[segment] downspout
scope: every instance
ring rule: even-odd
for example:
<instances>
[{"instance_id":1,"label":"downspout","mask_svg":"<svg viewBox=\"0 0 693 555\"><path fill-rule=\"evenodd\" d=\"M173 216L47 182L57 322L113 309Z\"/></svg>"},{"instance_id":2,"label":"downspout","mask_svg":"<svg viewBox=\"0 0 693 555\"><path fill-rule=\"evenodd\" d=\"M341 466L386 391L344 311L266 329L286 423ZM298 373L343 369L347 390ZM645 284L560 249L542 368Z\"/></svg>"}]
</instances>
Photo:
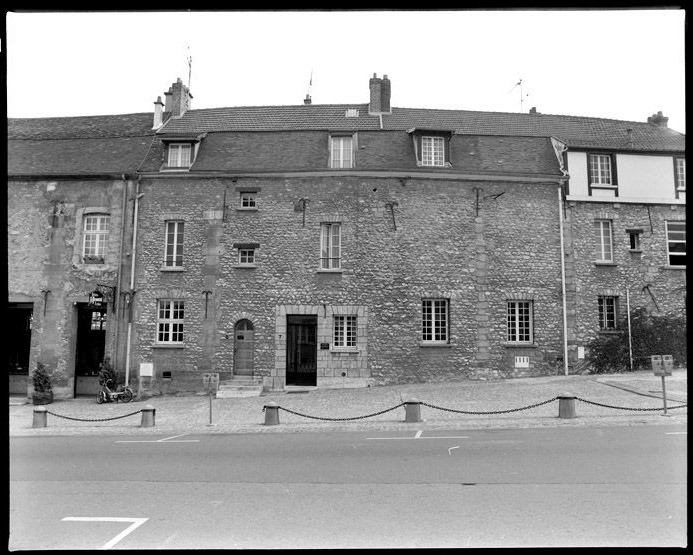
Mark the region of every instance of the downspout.
<instances>
[{"instance_id":1,"label":"downspout","mask_svg":"<svg viewBox=\"0 0 693 555\"><path fill-rule=\"evenodd\" d=\"M125 385L129 385L130 361L131 344L132 330L132 314L134 298L134 287L135 277L136 255L137 236L138 216L138 210L139 200L144 194L139 192L141 176L138 175L134 200L133 233L131 255L131 267L130 284L129 288L130 292L130 298L128 320L127 339L126 358Z\"/></svg>"},{"instance_id":2,"label":"downspout","mask_svg":"<svg viewBox=\"0 0 693 555\"><path fill-rule=\"evenodd\" d=\"M563 350L564 372L567 377L569 373L568 366L568 342L567 335L568 331L567 320L566 278L565 275L565 257L564 234L562 192L562 183L559 182L558 190L558 201L560 240L561 272L562 300L563 322Z\"/></svg>"},{"instance_id":3,"label":"downspout","mask_svg":"<svg viewBox=\"0 0 693 555\"><path fill-rule=\"evenodd\" d=\"M119 250L119 266L117 282L114 301L115 325L115 346L113 354L113 368L117 370L117 364L119 348L119 330L120 312L121 304L120 300L122 280L123 258L123 249L127 204L128 181L125 174L122 174L122 179L124 184L121 217L122 217Z\"/></svg>"}]
</instances>

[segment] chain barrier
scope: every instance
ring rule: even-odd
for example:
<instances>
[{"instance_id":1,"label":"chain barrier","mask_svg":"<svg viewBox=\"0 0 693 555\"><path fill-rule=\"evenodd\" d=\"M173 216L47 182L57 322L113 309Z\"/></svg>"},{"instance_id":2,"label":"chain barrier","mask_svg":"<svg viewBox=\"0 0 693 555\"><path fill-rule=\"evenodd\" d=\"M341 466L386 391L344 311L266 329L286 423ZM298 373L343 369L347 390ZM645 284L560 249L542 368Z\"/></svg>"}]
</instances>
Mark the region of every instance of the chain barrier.
<instances>
[{"instance_id":1,"label":"chain barrier","mask_svg":"<svg viewBox=\"0 0 693 555\"><path fill-rule=\"evenodd\" d=\"M505 410L489 411L465 411L447 408L434 405L424 402L420 402L420 404L434 409L463 414L480 415L502 414L526 410L550 403L558 399L558 397L554 397L554 398L541 402L523 407Z\"/></svg>"},{"instance_id":2,"label":"chain barrier","mask_svg":"<svg viewBox=\"0 0 693 555\"><path fill-rule=\"evenodd\" d=\"M581 397L575 397L576 400L589 404L603 407L608 408L621 410L642 411L658 411L662 410L662 407L654 408L641 408L623 407L604 404L595 402L580 398ZM687 404L680 405L671 407L667 407L667 409L674 409L683 408L687 407Z\"/></svg>"},{"instance_id":3,"label":"chain barrier","mask_svg":"<svg viewBox=\"0 0 693 555\"><path fill-rule=\"evenodd\" d=\"M93 419L80 418L70 417L51 412L52 411L45 411L50 415L69 420L77 421L90 422L101 422L119 419L124 418L135 415L142 412L142 409L137 411L129 414L109 418Z\"/></svg>"},{"instance_id":4,"label":"chain barrier","mask_svg":"<svg viewBox=\"0 0 693 555\"><path fill-rule=\"evenodd\" d=\"M346 421L364 419L375 416L381 415L396 409L404 405L406 403L400 403L400 404L384 410L374 413L362 416L338 418L320 417L303 414L280 406L275 407L278 409L280 409L292 414L303 417L317 420L330 421ZM267 406L263 407L263 412L265 412L266 407Z\"/></svg>"}]
</instances>

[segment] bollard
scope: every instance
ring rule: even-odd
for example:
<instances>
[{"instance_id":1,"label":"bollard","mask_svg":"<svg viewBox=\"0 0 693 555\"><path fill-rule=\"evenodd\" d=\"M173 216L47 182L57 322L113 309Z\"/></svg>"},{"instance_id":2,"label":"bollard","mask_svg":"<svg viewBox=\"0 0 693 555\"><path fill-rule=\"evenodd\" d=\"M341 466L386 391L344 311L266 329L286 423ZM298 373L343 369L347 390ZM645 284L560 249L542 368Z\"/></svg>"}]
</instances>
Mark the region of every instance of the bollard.
<instances>
[{"instance_id":1,"label":"bollard","mask_svg":"<svg viewBox=\"0 0 693 555\"><path fill-rule=\"evenodd\" d=\"M415 399L411 399L405 402L405 422L421 422L422 420L420 414L420 401Z\"/></svg>"},{"instance_id":2,"label":"bollard","mask_svg":"<svg viewBox=\"0 0 693 555\"><path fill-rule=\"evenodd\" d=\"M32 428L38 428L47 427L47 410L45 406L38 406L34 408L33 415L33 421Z\"/></svg>"},{"instance_id":3,"label":"bollard","mask_svg":"<svg viewBox=\"0 0 693 555\"><path fill-rule=\"evenodd\" d=\"M559 413L558 417L566 419L571 418L576 418L575 405L575 395L568 393L564 393L558 396L559 400Z\"/></svg>"},{"instance_id":4,"label":"bollard","mask_svg":"<svg viewBox=\"0 0 693 555\"><path fill-rule=\"evenodd\" d=\"M275 402L270 402L264 406L265 416L265 425L279 425L278 407Z\"/></svg>"},{"instance_id":5,"label":"bollard","mask_svg":"<svg viewBox=\"0 0 693 555\"><path fill-rule=\"evenodd\" d=\"M150 405L146 405L141 411L142 414L141 427L155 427L155 408Z\"/></svg>"}]
</instances>

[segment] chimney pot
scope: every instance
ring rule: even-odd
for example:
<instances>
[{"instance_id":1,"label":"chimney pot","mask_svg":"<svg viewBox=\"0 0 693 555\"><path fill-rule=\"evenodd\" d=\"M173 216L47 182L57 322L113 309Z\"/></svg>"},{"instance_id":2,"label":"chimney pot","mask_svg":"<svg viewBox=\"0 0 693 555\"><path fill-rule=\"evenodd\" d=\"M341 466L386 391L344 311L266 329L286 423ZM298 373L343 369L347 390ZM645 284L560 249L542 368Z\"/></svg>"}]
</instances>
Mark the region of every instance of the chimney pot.
<instances>
[{"instance_id":1,"label":"chimney pot","mask_svg":"<svg viewBox=\"0 0 693 555\"><path fill-rule=\"evenodd\" d=\"M167 113L170 112L174 116L182 116L187 110L191 109L191 104L192 96L189 90L182 82L181 77L176 80L165 94L166 98L165 109L163 110Z\"/></svg>"},{"instance_id":2,"label":"chimney pot","mask_svg":"<svg viewBox=\"0 0 693 555\"><path fill-rule=\"evenodd\" d=\"M306 105L310 105L312 101L310 95L307 94L304 100L304 104Z\"/></svg>"},{"instance_id":3,"label":"chimney pot","mask_svg":"<svg viewBox=\"0 0 693 555\"><path fill-rule=\"evenodd\" d=\"M153 125L153 129L156 129L162 125L163 120L162 115L163 104L160 95L154 103L154 112Z\"/></svg>"}]
</instances>

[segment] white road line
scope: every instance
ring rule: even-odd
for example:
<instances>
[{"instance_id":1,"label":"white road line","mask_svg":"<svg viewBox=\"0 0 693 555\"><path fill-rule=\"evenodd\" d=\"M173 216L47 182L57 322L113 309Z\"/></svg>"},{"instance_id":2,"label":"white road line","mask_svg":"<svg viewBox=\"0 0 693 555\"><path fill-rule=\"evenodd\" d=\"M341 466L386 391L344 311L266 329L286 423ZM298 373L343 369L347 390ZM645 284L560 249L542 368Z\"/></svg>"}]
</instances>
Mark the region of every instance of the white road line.
<instances>
[{"instance_id":1,"label":"white road line","mask_svg":"<svg viewBox=\"0 0 693 555\"><path fill-rule=\"evenodd\" d=\"M450 452L454 449L457 449L461 446L455 446L448 448L448 452L450 456L452 453Z\"/></svg>"},{"instance_id":2,"label":"white road line","mask_svg":"<svg viewBox=\"0 0 693 555\"><path fill-rule=\"evenodd\" d=\"M440 436L420 437L415 436L411 437L369 437L364 439L371 440L404 440L427 439L467 439L469 436Z\"/></svg>"},{"instance_id":3,"label":"white road line","mask_svg":"<svg viewBox=\"0 0 693 555\"><path fill-rule=\"evenodd\" d=\"M681 432L670 432L664 433L667 435L684 435L688 433L685 431Z\"/></svg>"},{"instance_id":4,"label":"white road line","mask_svg":"<svg viewBox=\"0 0 693 555\"><path fill-rule=\"evenodd\" d=\"M181 437L185 435L189 435L189 433L181 434L174 436L169 437L156 440L119 440L115 443L158 443L163 442L168 443L191 442L199 442L200 440L193 439L189 440L175 440L174 438Z\"/></svg>"},{"instance_id":5,"label":"white road line","mask_svg":"<svg viewBox=\"0 0 693 555\"><path fill-rule=\"evenodd\" d=\"M415 436L416 439L420 438L423 432L423 430L419 430L419 432L418 430Z\"/></svg>"},{"instance_id":6,"label":"white road line","mask_svg":"<svg viewBox=\"0 0 693 555\"><path fill-rule=\"evenodd\" d=\"M61 520L66 521L97 522L131 522L132 524L104 545L101 549L108 550L141 525L149 519L147 518L110 517L66 517Z\"/></svg>"}]
</instances>

